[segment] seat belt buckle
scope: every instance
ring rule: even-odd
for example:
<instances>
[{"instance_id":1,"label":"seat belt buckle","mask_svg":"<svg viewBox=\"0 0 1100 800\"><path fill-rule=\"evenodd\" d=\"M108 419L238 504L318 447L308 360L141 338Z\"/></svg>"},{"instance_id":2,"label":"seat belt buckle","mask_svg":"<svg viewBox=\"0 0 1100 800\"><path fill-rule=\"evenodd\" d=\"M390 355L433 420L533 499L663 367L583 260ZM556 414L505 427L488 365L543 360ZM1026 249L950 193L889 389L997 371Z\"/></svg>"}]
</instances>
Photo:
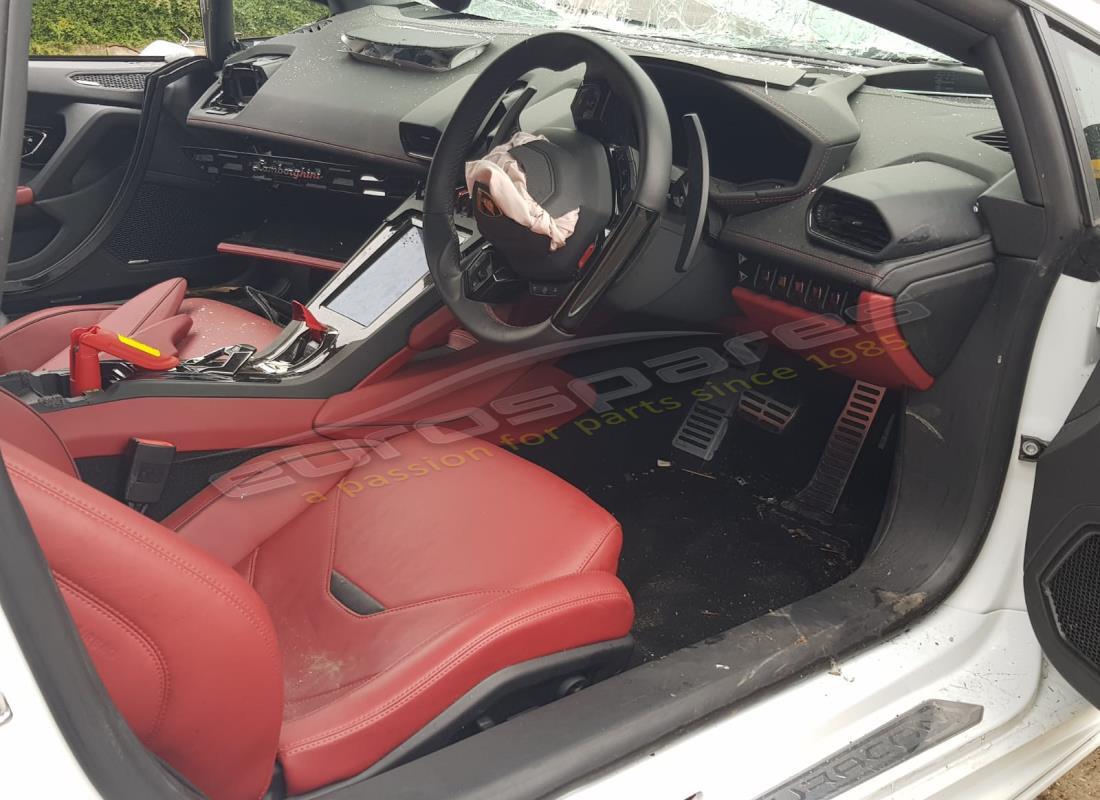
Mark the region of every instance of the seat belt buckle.
<instances>
[{"instance_id":1,"label":"seat belt buckle","mask_svg":"<svg viewBox=\"0 0 1100 800\"><path fill-rule=\"evenodd\" d=\"M130 465L125 484L124 498L133 507L142 510L148 505L158 502L162 497L176 452L176 447L168 442L139 438L135 437L130 439L129 450Z\"/></svg>"}]
</instances>

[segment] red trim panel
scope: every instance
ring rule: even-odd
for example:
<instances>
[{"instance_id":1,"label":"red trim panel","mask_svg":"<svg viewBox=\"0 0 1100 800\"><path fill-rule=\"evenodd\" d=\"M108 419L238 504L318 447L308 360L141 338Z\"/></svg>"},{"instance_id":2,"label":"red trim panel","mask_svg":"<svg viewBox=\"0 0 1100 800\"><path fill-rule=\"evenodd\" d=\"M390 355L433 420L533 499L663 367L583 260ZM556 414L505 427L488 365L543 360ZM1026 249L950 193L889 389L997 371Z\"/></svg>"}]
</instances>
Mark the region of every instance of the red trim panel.
<instances>
[{"instance_id":1,"label":"red trim panel","mask_svg":"<svg viewBox=\"0 0 1100 800\"><path fill-rule=\"evenodd\" d=\"M286 251L278 250L227 242L220 242L217 247L217 252L224 254L258 258L264 260L297 265L334 272L340 270L346 262L304 255Z\"/></svg>"},{"instance_id":2,"label":"red trim panel","mask_svg":"<svg viewBox=\"0 0 1100 800\"><path fill-rule=\"evenodd\" d=\"M313 430L313 419L324 403L324 399L263 399L241 398L145 397L71 408L48 413L44 417L61 439L74 458L121 454L125 451L131 438L153 438L170 442L181 452L256 447L275 447L322 440Z\"/></svg>"},{"instance_id":3,"label":"red trim panel","mask_svg":"<svg viewBox=\"0 0 1100 800\"><path fill-rule=\"evenodd\" d=\"M25 186L18 186L16 192L16 206L24 206L33 204L34 200L34 193L31 187Z\"/></svg>"},{"instance_id":4,"label":"red trim panel","mask_svg":"<svg viewBox=\"0 0 1100 800\"><path fill-rule=\"evenodd\" d=\"M816 371L834 370L844 375L894 389L906 387L925 390L932 386L934 379L918 362L898 328L894 297L867 291L861 292L855 312L856 323L848 323L838 315L814 312L738 286L731 293L743 316L734 321L737 332L742 335L759 332L767 334L769 339L803 358Z\"/></svg>"}]
</instances>

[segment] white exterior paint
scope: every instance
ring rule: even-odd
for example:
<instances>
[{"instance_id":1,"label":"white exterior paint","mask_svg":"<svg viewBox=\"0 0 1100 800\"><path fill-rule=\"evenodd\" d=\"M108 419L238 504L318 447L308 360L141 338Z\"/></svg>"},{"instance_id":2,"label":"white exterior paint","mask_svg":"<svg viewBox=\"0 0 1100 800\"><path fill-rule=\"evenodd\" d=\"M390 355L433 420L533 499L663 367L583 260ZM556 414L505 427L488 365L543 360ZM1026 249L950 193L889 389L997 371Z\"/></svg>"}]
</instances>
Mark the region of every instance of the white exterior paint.
<instances>
[{"instance_id":1,"label":"white exterior paint","mask_svg":"<svg viewBox=\"0 0 1100 800\"><path fill-rule=\"evenodd\" d=\"M70 751L41 694L5 617L0 613L0 689L9 703L12 713L10 720L0 726L0 796L14 800L25 798L66 798L70 800L83 800L99 797Z\"/></svg>"}]
</instances>

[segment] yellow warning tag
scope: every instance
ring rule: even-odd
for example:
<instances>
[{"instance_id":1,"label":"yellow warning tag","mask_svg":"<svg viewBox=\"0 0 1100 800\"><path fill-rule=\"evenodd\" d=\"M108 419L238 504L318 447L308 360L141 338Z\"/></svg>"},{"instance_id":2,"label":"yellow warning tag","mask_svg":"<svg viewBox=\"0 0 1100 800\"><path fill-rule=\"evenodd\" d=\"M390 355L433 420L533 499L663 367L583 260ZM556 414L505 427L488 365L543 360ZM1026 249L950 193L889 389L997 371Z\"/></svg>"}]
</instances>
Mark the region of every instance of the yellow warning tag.
<instances>
[{"instance_id":1,"label":"yellow warning tag","mask_svg":"<svg viewBox=\"0 0 1100 800\"><path fill-rule=\"evenodd\" d=\"M152 347L134 339L118 334L118 340L122 343L154 357L161 357L161 352L157 349Z\"/></svg>"}]
</instances>

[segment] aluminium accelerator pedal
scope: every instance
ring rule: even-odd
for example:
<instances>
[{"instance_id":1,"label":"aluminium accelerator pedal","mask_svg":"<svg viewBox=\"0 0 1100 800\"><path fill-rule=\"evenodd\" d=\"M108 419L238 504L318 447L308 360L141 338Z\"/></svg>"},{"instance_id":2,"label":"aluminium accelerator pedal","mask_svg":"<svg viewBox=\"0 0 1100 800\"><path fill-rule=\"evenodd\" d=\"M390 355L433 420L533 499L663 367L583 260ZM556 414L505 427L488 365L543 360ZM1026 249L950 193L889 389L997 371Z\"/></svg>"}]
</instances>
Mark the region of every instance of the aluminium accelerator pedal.
<instances>
[{"instance_id":1,"label":"aluminium accelerator pedal","mask_svg":"<svg viewBox=\"0 0 1100 800\"><path fill-rule=\"evenodd\" d=\"M835 511L885 394L885 388L863 381L855 381L847 402L838 418L813 475L809 482L796 496L791 509L816 515L831 516Z\"/></svg>"}]
</instances>

